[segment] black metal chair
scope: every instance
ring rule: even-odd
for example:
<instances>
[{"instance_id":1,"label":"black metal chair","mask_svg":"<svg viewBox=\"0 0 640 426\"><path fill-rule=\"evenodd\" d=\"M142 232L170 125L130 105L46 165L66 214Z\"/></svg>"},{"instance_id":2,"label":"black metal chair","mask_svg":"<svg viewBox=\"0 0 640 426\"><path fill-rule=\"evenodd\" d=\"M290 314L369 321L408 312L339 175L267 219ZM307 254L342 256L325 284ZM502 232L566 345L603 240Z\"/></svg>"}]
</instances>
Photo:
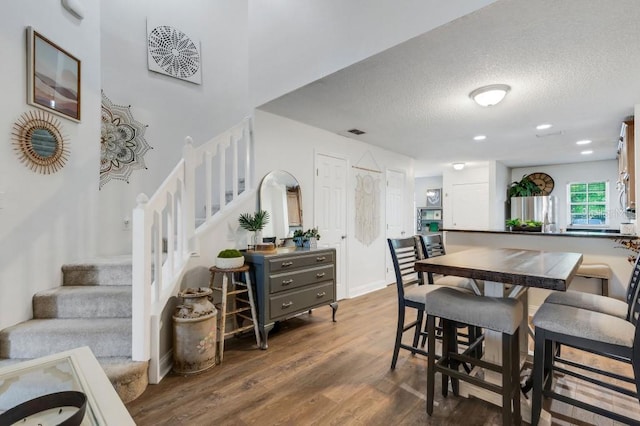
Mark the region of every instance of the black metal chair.
<instances>
[{"instance_id":1,"label":"black metal chair","mask_svg":"<svg viewBox=\"0 0 640 426\"><path fill-rule=\"evenodd\" d=\"M604 313L571 306L544 302L534 316L535 338L533 377L532 415L531 424L535 426L539 421L544 397L552 398L623 423L640 425L640 419L633 419L621 414L554 391L552 387L554 372L565 374L594 385L601 386L612 391L638 399L640 390L640 329L637 325L640 308L638 285L640 266L636 261L629 286L635 288L628 305L630 309L626 319ZM560 357L553 345L565 345L625 363L631 364L633 369L633 377L628 377L599 369L592 365L584 365ZM634 385L635 391L601 379L600 375ZM574 367L569 369L563 366Z\"/></svg>"},{"instance_id":2,"label":"black metal chair","mask_svg":"<svg viewBox=\"0 0 640 426\"><path fill-rule=\"evenodd\" d=\"M435 373L439 371L442 375L442 394L447 397L449 377L451 378L453 391L457 396L459 388L458 381L462 380L502 395L502 409L503 425L508 426L521 424L519 370L519 328L524 316L524 312L521 301L513 298L493 297L480 297L467 293L463 293L452 287L442 286L430 294L425 303L425 309L427 316L428 352L432 353L435 349L436 316L443 321L443 340L442 357L436 361L435 357L429 357L427 369L427 401L426 410L428 415L433 414ZM458 352L456 329L456 323L464 323L473 326L500 332L502 336L502 364L498 365L476 358L473 354L484 339L480 338L461 353ZM473 375L459 371L459 366L468 364L501 373L502 379L501 385L494 384Z\"/></svg>"}]
</instances>

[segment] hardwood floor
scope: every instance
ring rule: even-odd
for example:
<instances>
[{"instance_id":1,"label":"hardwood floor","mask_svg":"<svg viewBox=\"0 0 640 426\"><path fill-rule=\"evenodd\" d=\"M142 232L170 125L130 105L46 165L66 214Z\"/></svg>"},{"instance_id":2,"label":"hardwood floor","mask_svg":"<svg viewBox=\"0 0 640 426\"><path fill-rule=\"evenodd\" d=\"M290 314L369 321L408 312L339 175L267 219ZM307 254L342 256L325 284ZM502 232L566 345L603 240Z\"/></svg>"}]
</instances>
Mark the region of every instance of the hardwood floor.
<instances>
[{"instance_id":1,"label":"hardwood floor","mask_svg":"<svg viewBox=\"0 0 640 426\"><path fill-rule=\"evenodd\" d=\"M382 290L353 299L340 302L336 323L331 322L331 308L324 307L281 323L280 330L270 333L268 350L258 350L251 335L226 341L223 363L201 374L190 376L169 375L159 385L150 385L142 396L126 405L137 425L501 425L500 409L476 398L466 399L449 394L446 399L441 396L439 386L440 379L436 379L436 404L432 418L425 413L426 359L401 350L396 371L389 370L395 332L397 309L395 285ZM578 385L568 377L559 377L555 388L605 404L640 418L640 405L633 398L619 398L587 385ZM618 425L613 421L555 401L545 406L551 413L553 425ZM602 359L573 351L570 356L602 366ZM609 367L630 374L630 370L613 364Z\"/></svg>"}]
</instances>

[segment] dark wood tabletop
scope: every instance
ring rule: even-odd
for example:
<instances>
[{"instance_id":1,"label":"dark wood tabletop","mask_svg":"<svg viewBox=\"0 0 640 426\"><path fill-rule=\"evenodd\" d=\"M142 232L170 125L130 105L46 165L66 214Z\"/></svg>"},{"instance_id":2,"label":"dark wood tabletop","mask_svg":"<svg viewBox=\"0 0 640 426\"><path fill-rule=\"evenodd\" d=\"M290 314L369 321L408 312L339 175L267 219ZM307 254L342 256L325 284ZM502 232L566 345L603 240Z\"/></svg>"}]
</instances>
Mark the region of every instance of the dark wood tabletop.
<instances>
[{"instance_id":1,"label":"dark wood tabletop","mask_svg":"<svg viewBox=\"0 0 640 426\"><path fill-rule=\"evenodd\" d=\"M561 252L500 248L475 248L422 260L415 263L415 270L421 272L428 272L530 287L544 288L562 291L566 291L568 285L574 276L582 260L582 253Z\"/></svg>"}]
</instances>

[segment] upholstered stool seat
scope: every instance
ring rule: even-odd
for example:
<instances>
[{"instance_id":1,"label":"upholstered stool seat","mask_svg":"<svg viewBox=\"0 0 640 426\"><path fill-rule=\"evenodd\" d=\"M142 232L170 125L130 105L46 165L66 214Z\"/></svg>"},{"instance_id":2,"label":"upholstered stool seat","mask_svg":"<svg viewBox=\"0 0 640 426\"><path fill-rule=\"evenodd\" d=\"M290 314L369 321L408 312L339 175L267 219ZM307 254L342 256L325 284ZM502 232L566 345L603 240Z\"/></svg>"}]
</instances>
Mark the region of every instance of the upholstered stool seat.
<instances>
[{"instance_id":1,"label":"upholstered stool seat","mask_svg":"<svg viewBox=\"0 0 640 426\"><path fill-rule=\"evenodd\" d=\"M612 274L611 268L606 264L586 264L582 263L579 267L576 273L576 276L584 277L589 278L596 278L601 280L601 295L608 296L608 284Z\"/></svg>"},{"instance_id":2,"label":"upholstered stool seat","mask_svg":"<svg viewBox=\"0 0 640 426\"><path fill-rule=\"evenodd\" d=\"M588 310L605 314L624 319L627 317L628 309L628 304L624 301L604 296L576 291L567 291L565 292L553 292L546 298L545 303L560 305L565 305Z\"/></svg>"},{"instance_id":3,"label":"upholstered stool seat","mask_svg":"<svg viewBox=\"0 0 640 426\"><path fill-rule=\"evenodd\" d=\"M519 327L524 317L523 306L519 300L512 298L481 297L450 287L443 286L430 293L425 304L425 311L427 315L428 353L432 355L435 351L435 320L438 316L443 322L442 356L437 362L435 356L430 355L427 368L427 414L433 414L435 373L439 371L442 375L442 392L445 397L448 392L448 382L451 377L453 391L457 396L459 389L458 380L462 380L502 395L502 408L503 425L508 426L521 423L519 369ZM463 323L473 326L493 330L502 333L502 365L497 365L490 362L469 356L482 344L483 338L470 343L468 349L459 354L455 332L456 323ZM500 373L502 377L501 386L491 383L473 375L466 374L458 369L462 362Z\"/></svg>"}]
</instances>

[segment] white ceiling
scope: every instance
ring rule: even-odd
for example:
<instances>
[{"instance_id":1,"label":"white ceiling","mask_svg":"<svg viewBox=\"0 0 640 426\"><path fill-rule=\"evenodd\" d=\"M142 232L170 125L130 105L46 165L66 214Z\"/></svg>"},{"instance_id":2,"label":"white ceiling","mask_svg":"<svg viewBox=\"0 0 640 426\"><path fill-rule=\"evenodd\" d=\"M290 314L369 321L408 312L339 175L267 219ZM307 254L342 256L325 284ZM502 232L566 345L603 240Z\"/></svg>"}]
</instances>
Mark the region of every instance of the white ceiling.
<instances>
[{"instance_id":1,"label":"white ceiling","mask_svg":"<svg viewBox=\"0 0 640 426\"><path fill-rule=\"evenodd\" d=\"M260 109L416 158L416 176L438 176L454 162L465 162L470 165L496 159L511 167L521 167L614 159L622 120L633 114L634 104L640 104L640 0L500 0L484 8L339 71L261 106ZM512 90L501 104L486 108L477 105L467 96L474 88L495 83L509 84ZM592 155L580 155L583 148L574 143L581 139L591 139ZM554 124L550 130L537 131L534 126L543 123ZM358 137L346 132L354 127L367 133ZM486 134L487 140L476 142L472 137Z\"/></svg>"}]
</instances>

